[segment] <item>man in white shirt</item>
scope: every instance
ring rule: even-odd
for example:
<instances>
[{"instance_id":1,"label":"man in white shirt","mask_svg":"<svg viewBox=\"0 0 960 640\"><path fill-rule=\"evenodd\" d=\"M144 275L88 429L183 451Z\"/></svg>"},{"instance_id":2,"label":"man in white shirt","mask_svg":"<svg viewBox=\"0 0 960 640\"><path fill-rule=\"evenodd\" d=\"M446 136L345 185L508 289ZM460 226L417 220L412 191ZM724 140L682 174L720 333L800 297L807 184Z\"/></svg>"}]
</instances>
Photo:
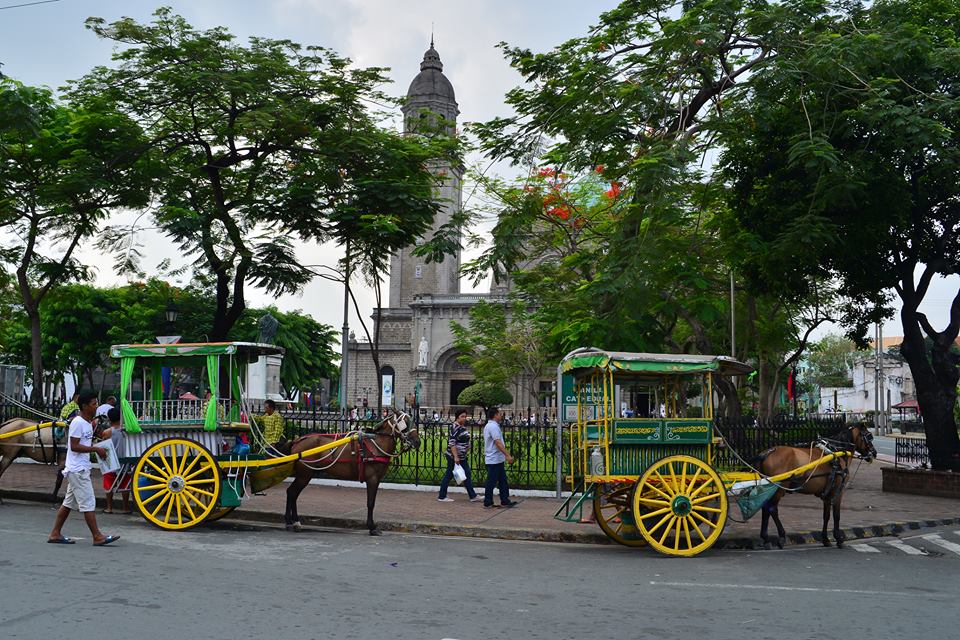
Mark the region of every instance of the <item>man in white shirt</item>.
<instances>
[{"instance_id":1,"label":"man in white shirt","mask_svg":"<svg viewBox=\"0 0 960 640\"><path fill-rule=\"evenodd\" d=\"M488 421L483 431L485 458L487 474L483 504L485 508L494 508L493 491L494 486L499 486L500 506L507 507L516 506L516 502L510 500L505 464L512 464L514 460L505 448L500 423L502 419L502 413L498 407L491 407L486 410Z\"/></svg>"},{"instance_id":2,"label":"man in white shirt","mask_svg":"<svg viewBox=\"0 0 960 640\"><path fill-rule=\"evenodd\" d=\"M96 393L91 392L83 392L78 399L79 413L70 423L68 435L68 442L64 473L68 483L68 487L63 503L57 513L54 526L48 538L48 543L63 544L73 544L75 541L62 535L61 530L72 509L81 512L92 535L94 546L104 546L117 540L119 536L104 535L99 529L95 516L96 502L90 474L92 466L89 453L95 453L104 458L106 454L105 448L92 446L94 428L92 423L95 418L98 402Z\"/></svg>"},{"instance_id":3,"label":"man in white shirt","mask_svg":"<svg viewBox=\"0 0 960 640\"><path fill-rule=\"evenodd\" d=\"M97 417L102 416L100 415L106 416L110 410L116 406L117 400L115 396L108 396L104 402L104 403L98 405L95 415Z\"/></svg>"}]
</instances>

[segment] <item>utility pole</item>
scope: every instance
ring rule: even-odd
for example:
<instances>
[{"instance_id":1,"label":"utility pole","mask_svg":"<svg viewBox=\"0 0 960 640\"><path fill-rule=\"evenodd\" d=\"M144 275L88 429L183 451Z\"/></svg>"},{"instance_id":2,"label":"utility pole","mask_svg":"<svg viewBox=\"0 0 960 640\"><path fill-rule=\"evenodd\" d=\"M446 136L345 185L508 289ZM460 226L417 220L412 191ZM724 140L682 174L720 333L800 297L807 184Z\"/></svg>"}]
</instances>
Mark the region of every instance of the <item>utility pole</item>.
<instances>
[{"instance_id":1,"label":"utility pole","mask_svg":"<svg viewBox=\"0 0 960 640\"><path fill-rule=\"evenodd\" d=\"M350 245L348 239L345 246L344 285L343 322L342 329L342 347L340 380L338 401L341 412L347 407L347 388L349 364L348 359L349 327L349 321L348 317L349 311L350 281Z\"/></svg>"},{"instance_id":2,"label":"utility pole","mask_svg":"<svg viewBox=\"0 0 960 640\"><path fill-rule=\"evenodd\" d=\"M878 398L881 413L879 414L880 422L880 435L886 435L887 427L887 406L885 398L885 385L883 336L882 323L878 323L878 371L879 375L878 388L879 389Z\"/></svg>"},{"instance_id":3,"label":"utility pole","mask_svg":"<svg viewBox=\"0 0 960 640\"><path fill-rule=\"evenodd\" d=\"M880 333L879 322L875 326L875 364L874 369L875 373L874 396L875 400L874 423L875 430L879 433L880 425L880 375L880 354L881 350L880 341Z\"/></svg>"},{"instance_id":4,"label":"utility pole","mask_svg":"<svg viewBox=\"0 0 960 640\"><path fill-rule=\"evenodd\" d=\"M731 357L736 358L736 342L735 319L735 289L733 272L731 269L730 274L730 319L731 349L730 347Z\"/></svg>"}]
</instances>

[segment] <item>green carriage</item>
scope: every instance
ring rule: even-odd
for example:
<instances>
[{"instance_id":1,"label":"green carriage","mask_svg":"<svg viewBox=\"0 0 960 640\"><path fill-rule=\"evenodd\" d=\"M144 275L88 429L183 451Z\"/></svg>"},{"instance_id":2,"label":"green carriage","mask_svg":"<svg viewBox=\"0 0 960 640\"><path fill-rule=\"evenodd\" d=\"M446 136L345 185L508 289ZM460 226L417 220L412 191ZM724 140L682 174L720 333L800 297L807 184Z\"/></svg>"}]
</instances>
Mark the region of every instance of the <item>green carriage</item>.
<instances>
[{"instance_id":1,"label":"green carriage","mask_svg":"<svg viewBox=\"0 0 960 640\"><path fill-rule=\"evenodd\" d=\"M595 521L610 539L628 546L649 545L668 555L693 556L711 547L722 533L728 509L725 481L713 466L714 376L744 375L752 371L751 366L725 356L609 352L596 349L577 349L566 356L561 363L562 374L573 376L577 407L576 421L569 433L569 480L575 491L555 516L565 521L584 521L583 506L592 504Z\"/></svg>"}]
</instances>

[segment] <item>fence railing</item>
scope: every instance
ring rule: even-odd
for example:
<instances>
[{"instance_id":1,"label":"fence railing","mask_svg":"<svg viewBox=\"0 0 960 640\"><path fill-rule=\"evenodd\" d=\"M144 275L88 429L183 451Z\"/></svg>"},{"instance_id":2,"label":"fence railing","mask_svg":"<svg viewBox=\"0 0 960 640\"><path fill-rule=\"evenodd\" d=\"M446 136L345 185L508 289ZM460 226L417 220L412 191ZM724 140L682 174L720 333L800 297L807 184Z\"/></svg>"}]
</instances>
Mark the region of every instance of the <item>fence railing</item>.
<instances>
[{"instance_id":1,"label":"fence railing","mask_svg":"<svg viewBox=\"0 0 960 640\"><path fill-rule=\"evenodd\" d=\"M926 438L920 435L901 436L895 436L894 467L906 466L913 467L929 468L930 464L929 452L927 447Z\"/></svg>"},{"instance_id":2,"label":"fence railing","mask_svg":"<svg viewBox=\"0 0 960 640\"><path fill-rule=\"evenodd\" d=\"M846 423L843 415L835 416L788 417L759 421L754 418L718 418L714 420L715 434L723 439L727 445L718 447L714 454L714 464L719 471L745 470L748 464L756 464L750 461L771 447L782 445L806 445L822 436L828 436L842 429Z\"/></svg>"}]
</instances>

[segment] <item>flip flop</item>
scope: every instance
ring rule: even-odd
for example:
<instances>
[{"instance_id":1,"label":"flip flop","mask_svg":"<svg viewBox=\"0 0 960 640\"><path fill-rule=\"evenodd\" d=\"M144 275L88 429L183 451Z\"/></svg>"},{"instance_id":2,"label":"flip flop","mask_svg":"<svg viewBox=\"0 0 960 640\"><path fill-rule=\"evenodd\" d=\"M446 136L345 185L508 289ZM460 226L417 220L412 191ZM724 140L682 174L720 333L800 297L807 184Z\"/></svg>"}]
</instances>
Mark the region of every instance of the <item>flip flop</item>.
<instances>
[{"instance_id":1,"label":"flip flop","mask_svg":"<svg viewBox=\"0 0 960 640\"><path fill-rule=\"evenodd\" d=\"M101 510L101 513L106 514L112 514L115 512L111 510L102 509L104 510Z\"/></svg>"},{"instance_id":2,"label":"flip flop","mask_svg":"<svg viewBox=\"0 0 960 640\"><path fill-rule=\"evenodd\" d=\"M108 535L103 541L99 542L94 542L92 546L105 546L114 542L120 538L120 536Z\"/></svg>"},{"instance_id":3,"label":"flip flop","mask_svg":"<svg viewBox=\"0 0 960 640\"><path fill-rule=\"evenodd\" d=\"M70 538L61 536L60 538L54 539L48 539L46 543L57 544L75 544L75 540Z\"/></svg>"}]
</instances>

